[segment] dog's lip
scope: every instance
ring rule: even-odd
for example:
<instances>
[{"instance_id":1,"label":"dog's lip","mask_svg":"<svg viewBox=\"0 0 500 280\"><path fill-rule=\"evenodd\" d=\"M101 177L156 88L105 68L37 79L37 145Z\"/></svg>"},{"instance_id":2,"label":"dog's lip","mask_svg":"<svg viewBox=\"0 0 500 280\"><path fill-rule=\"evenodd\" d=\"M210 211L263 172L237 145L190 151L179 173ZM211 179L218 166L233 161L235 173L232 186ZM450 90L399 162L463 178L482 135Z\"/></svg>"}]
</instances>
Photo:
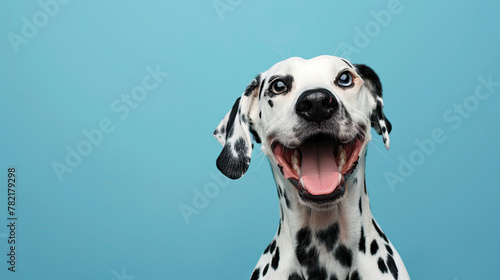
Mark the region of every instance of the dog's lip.
<instances>
[{"instance_id":1,"label":"dog's lip","mask_svg":"<svg viewBox=\"0 0 500 280\"><path fill-rule=\"evenodd\" d=\"M334 145L335 152L332 156L338 164L339 169L337 173L340 177L337 182L337 186L330 187L328 191L313 194L304 186L300 176L301 166L297 169L295 166L297 159L292 159L293 156L297 157L297 154L294 155L295 151L298 151L300 156L299 160L302 165L302 156L300 148L306 141L303 141L300 145L286 146L278 141L274 141L271 146L275 160L279 167L285 179L289 180L297 189L300 197L304 200L316 203L323 203L332 202L345 194L345 183L350 175L356 168L360 152L365 143L364 138L359 135L346 143L339 142L334 136L324 135L317 135L308 138L308 141L331 141L330 145ZM339 147L346 150L347 156L344 156L345 160L344 164L339 164ZM315 187L311 190L318 190ZM335 173L337 171L331 170Z\"/></svg>"}]
</instances>

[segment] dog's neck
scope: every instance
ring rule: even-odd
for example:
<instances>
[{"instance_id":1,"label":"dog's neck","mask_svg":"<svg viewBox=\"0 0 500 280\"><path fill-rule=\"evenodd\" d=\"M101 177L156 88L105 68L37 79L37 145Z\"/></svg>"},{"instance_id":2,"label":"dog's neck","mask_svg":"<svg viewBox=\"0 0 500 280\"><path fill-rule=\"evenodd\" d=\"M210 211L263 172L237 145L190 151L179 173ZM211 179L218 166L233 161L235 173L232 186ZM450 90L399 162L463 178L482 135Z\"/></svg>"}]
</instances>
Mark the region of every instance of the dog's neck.
<instances>
[{"instance_id":1,"label":"dog's neck","mask_svg":"<svg viewBox=\"0 0 500 280\"><path fill-rule=\"evenodd\" d=\"M302 204L295 193L294 186L283 178L278 168L273 167L274 176L277 184L280 207L280 225L276 237L279 248L291 250L283 255L294 256L290 260L296 267L301 269L301 274L306 275L311 272L320 273L322 267L330 271L335 271L340 280L349 274L356 261L356 253L363 249L364 244L362 235L376 234L375 224L370 210L364 175L365 171L365 153L361 153L356 170L349 176L345 186L346 192L342 198L338 201L333 209L325 210L316 210Z\"/></svg>"}]
</instances>

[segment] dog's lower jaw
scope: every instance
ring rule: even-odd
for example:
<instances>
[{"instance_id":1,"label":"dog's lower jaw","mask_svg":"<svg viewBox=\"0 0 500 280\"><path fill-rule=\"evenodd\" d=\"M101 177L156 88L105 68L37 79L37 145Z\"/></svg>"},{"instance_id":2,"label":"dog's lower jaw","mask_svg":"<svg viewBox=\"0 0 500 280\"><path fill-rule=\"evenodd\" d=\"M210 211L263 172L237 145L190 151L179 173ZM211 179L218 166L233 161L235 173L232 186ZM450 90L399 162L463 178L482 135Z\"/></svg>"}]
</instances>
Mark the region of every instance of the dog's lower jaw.
<instances>
[{"instance_id":1,"label":"dog's lower jaw","mask_svg":"<svg viewBox=\"0 0 500 280\"><path fill-rule=\"evenodd\" d=\"M297 188L287 180L283 178L282 174L277 166L273 166L273 173L278 191L280 207L280 216L281 230L285 232L296 233L302 228L308 226L315 229L325 228L337 222L341 228L340 233L341 241L351 243L348 239L359 239L354 235L359 235L359 230L363 218L371 220L372 217L369 205L369 199L366 193L364 174L365 164L365 157L362 153L357 167L349 177L345 183L345 193L334 202L329 202L327 206L313 205L310 202L304 201L299 197Z\"/></svg>"},{"instance_id":2,"label":"dog's lower jaw","mask_svg":"<svg viewBox=\"0 0 500 280\"><path fill-rule=\"evenodd\" d=\"M347 267L336 263L332 253L318 256L317 262L323 267L332 272L340 279L345 279L355 265L359 244L362 225L371 233L373 227L372 222L372 216L369 205L369 200L365 190L364 170L365 166L365 153L360 154L358 166L348 179L346 183L346 193L336 201L326 210L317 210L301 202L296 187L283 177L278 167L273 166L273 173L277 186L280 205L280 223L275 239L283 257L287 253L289 261L288 266L297 268L304 277L309 269L298 259L297 244L301 243L299 232L304 229L311 229L311 235L315 236L333 226L337 224L339 229L338 238L332 246L337 246L341 244L352 252L352 267ZM283 248L288 248L289 252L283 252Z\"/></svg>"}]
</instances>

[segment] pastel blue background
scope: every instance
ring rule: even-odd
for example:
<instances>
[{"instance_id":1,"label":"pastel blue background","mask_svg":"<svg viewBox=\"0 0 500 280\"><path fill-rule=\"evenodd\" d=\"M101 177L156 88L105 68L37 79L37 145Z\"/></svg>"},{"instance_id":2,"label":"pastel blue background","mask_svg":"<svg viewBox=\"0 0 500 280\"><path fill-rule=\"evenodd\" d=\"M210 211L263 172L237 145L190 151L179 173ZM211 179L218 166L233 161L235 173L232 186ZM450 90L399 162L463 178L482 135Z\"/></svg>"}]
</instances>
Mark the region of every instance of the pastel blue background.
<instances>
[{"instance_id":1,"label":"pastel blue background","mask_svg":"<svg viewBox=\"0 0 500 280\"><path fill-rule=\"evenodd\" d=\"M367 179L373 213L402 256L412 279L497 279L500 248L498 161L500 86L492 87L493 92L463 117L452 111L454 105L472 101L480 76L500 81L499 3L494 1L457 2L453 1L400 1L399 13L395 14L361 46L357 40L357 28L364 30L376 23L374 14L387 8L389 1L232 1L235 7L219 16L211 1L73 1L59 5L59 11L24 44L19 45L17 54L8 38L10 31L22 36L23 16L31 21L34 14L43 10L36 0L4 1L0 5L0 129L0 173L5 182L0 184L0 279L133 279L248 279L257 260L277 229L279 217L277 197L267 161L256 148L251 167L243 179L227 183L186 223L179 209L181 205L192 206L196 193L216 184L210 173L219 175L214 162L222 148L210 134L253 77L289 55L309 58L323 54L341 55L350 46L354 47L345 56L355 63L364 63L374 68L383 81L386 113L393 125L390 151L384 150L380 137L375 135L369 150ZM85 137L81 131L97 129L100 121L108 118L114 128L60 183L51 166L53 162L65 163L67 145L74 149ZM17 167L17 216L17 273L7 272L7 190L6 175L9 166ZM154 67L170 74L122 120L110 105L142 84L148 66ZM398 174L398 166L418 150L415 140L430 139L433 129L442 129L446 138L410 172L390 188L384 173Z\"/></svg>"}]
</instances>

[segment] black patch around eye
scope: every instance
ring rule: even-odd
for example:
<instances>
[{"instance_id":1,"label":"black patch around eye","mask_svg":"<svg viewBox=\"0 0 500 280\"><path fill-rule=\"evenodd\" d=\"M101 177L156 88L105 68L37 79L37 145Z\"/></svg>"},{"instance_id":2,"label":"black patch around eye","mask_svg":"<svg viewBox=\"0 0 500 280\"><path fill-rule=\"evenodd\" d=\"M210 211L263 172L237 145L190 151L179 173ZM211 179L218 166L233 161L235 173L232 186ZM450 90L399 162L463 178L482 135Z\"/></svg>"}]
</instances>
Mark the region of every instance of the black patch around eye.
<instances>
[{"instance_id":1,"label":"black patch around eye","mask_svg":"<svg viewBox=\"0 0 500 280\"><path fill-rule=\"evenodd\" d=\"M273 104L272 100L268 100L268 102L271 108L272 107L273 107L274 104Z\"/></svg>"},{"instance_id":2,"label":"black patch around eye","mask_svg":"<svg viewBox=\"0 0 500 280\"><path fill-rule=\"evenodd\" d=\"M347 71L344 71L340 73L335 80L335 84L344 89L348 89L354 87L354 78L352 74ZM349 78L351 83L349 85L345 86L340 84L340 83L344 82L340 80L345 78L344 75L347 75L351 77Z\"/></svg>"},{"instance_id":3,"label":"black patch around eye","mask_svg":"<svg viewBox=\"0 0 500 280\"><path fill-rule=\"evenodd\" d=\"M289 75L282 76L278 75L273 75L269 80L269 85L272 85L274 81L278 79L282 80L285 84L288 90L282 93L278 94L273 93L271 89L269 88L265 90L264 96L267 96L272 98L278 95L284 95L288 93L292 88L294 80L293 76Z\"/></svg>"}]
</instances>

